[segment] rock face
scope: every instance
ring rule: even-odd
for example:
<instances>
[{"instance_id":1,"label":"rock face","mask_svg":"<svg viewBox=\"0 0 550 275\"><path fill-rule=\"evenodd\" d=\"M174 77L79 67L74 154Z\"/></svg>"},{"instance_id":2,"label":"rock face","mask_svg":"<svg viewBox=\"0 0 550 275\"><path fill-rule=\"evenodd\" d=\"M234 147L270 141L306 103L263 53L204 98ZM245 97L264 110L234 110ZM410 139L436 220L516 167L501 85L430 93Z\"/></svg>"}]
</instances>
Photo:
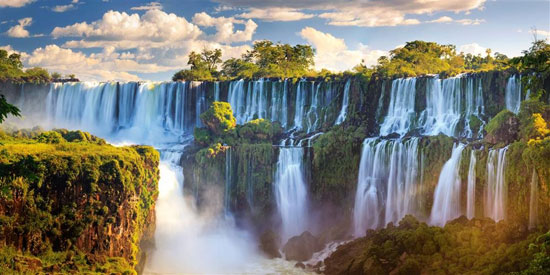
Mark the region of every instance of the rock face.
<instances>
[{"instance_id":1,"label":"rock face","mask_svg":"<svg viewBox=\"0 0 550 275\"><path fill-rule=\"evenodd\" d=\"M511 112L506 110L501 112L491 120L487 126L487 134L485 137L485 141L492 144L496 144L500 143L509 144L516 140L518 136L519 126L519 119Z\"/></svg>"},{"instance_id":2,"label":"rock face","mask_svg":"<svg viewBox=\"0 0 550 275\"><path fill-rule=\"evenodd\" d=\"M309 260L313 255L314 253L323 249L323 245L316 236L313 236L310 232L306 231L301 234L301 235L290 238L283 248L283 252L285 253L285 258L288 260L300 261L301 262Z\"/></svg>"},{"instance_id":3,"label":"rock face","mask_svg":"<svg viewBox=\"0 0 550 275\"><path fill-rule=\"evenodd\" d=\"M280 236L271 230L267 230L267 231L263 233L260 237L260 243L259 245L262 252L271 259L275 258L279 258L282 256L281 255L279 251L279 244L281 241Z\"/></svg>"},{"instance_id":4,"label":"rock face","mask_svg":"<svg viewBox=\"0 0 550 275\"><path fill-rule=\"evenodd\" d=\"M124 147L114 147L97 138L88 140L78 139L71 142L69 136L75 136L75 132L59 130L40 134L26 133L26 138L16 138L0 133L0 141L3 145L0 161L0 220L5 222L0 222L0 251L12 250L14 254L24 257L40 256L49 253L59 258L58 262L46 262L52 259L47 257L41 265L24 259L19 260L23 267L20 272L31 270L38 272L59 269L66 272L102 272L100 266L120 272L128 271L135 272L144 260L144 254L139 247L153 238L155 220L154 208L158 190L158 171L159 153L152 148L144 146ZM0 273L2 273L2 263L0 259Z\"/></svg>"}]
</instances>

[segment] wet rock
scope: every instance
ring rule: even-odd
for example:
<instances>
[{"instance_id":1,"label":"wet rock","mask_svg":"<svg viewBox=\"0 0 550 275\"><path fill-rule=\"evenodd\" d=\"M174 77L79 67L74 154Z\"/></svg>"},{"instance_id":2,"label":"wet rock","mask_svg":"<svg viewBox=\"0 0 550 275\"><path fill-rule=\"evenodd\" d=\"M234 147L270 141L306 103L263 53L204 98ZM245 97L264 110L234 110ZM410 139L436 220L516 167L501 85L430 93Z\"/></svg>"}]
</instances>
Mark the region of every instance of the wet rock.
<instances>
[{"instance_id":1,"label":"wet rock","mask_svg":"<svg viewBox=\"0 0 550 275\"><path fill-rule=\"evenodd\" d=\"M279 244L281 241L280 236L271 230L268 230L263 233L260 237L260 250L264 252L269 258L280 258L281 256L280 252L279 251Z\"/></svg>"},{"instance_id":2,"label":"wet rock","mask_svg":"<svg viewBox=\"0 0 550 275\"><path fill-rule=\"evenodd\" d=\"M298 268L305 269L305 267L304 263L300 262L296 263L294 267Z\"/></svg>"},{"instance_id":3,"label":"wet rock","mask_svg":"<svg viewBox=\"0 0 550 275\"><path fill-rule=\"evenodd\" d=\"M323 249L323 245L316 236L313 236L310 232L306 231L299 236L297 236L290 238L283 248L283 251L287 260L306 261L310 259L314 253Z\"/></svg>"}]
</instances>

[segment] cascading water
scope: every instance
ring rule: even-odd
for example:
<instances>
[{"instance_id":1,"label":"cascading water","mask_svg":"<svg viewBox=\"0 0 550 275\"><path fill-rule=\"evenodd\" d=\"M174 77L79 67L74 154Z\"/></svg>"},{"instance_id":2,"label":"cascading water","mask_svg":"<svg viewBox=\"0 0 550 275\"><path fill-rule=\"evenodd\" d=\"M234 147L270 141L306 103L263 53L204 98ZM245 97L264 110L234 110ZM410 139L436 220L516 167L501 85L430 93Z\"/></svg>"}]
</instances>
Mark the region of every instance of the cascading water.
<instances>
[{"instance_id":1,"label":"cascading water","mask_svg":"<svg viewBox=\"0 0 550 275\"><path fill-rule=\"evenodd\" d=\"M52 84L47 99L47 110L40 123L52 127L70 127L96 133L110 142L122 144L149 144L155 146L161 154L159 192L156 207L155 249L148 258L145 268L145 273L251 273L265 272L270 273L301 272L285 261L273 261L262 258L257 250L254 239L245 232L237 228L231 219L224 219L223 202L223 193L210 197L200 213L193 207L192 196L184 196L183 189L184 184L183 171L180 163L185 145L190 143L192 130L197 124L197 113L202 112L205 104L205 97L200 84L194 83L177 82L172 83L80 83Z\"/></svg>"},{"instance_id":2,"label":"cascading water","mask_svg":"<svg viewBox=\"0 0 550 275\"><path fill-rule=\"evenodd\" d=\"M505 219L505 213L507 188L505 180L505 175L506 155L507 147L499 149L493 149L489 151L487 166L487 186L485 192L485 216L497 221Z\"/></svg>"},{"instance_id":3,"label":"cascading water","mask_svg":"<svg viewBox=\"0 0 550 275\"><path fill-rule=\"evenodd\" d=\"M462 156L462 152L465 147L462 143L454 146L451 157L444 165L440 174L438 183L434 193L434 202L432 208L430 219L430 223L439 226L444 226L447 221L454 219L460 216L460 187L461 183L459 174L460 162Z\"/></svg>"},{"instance_id":4,"label":"cascading water","mask_svg":"<svg viewBox=\"0 0 550 275\"><path fill-rule=\"evenodd\" d=\"M277 171L275 179L275 191L277 207L282 221L282 238L284 242L293 236L301 234L307 228L307 191L303 169L303 148L299 147L280 147L279 157L277 164Z\"/></svg>"},{"instance_id":5,"label":"cascading water","mask_svg":"<svg viewBox=\"0 0 550 275\"><path fill-rule=\"evenodd\" d=\"M356 237L364 235L366 229L370 229L385 225L390 222L396 223L406 215L414 213L414 197L418 173L418 138L412 138L408 140L382 140L375 138L369 138L364 141L355 201L354 212L354 229Z\"/></svg>"},{"instance_id":6,"label":"cascading water","mask_svg":"<svg viewBox=\"0 0 550 275\"><path fill-rule=\"evenodd\" d=\"M530 185L530 200L529 217L529 229L531 229L535 228L537 224L538 210L538 176L535 169L533 169L532 177Z\"/></svg>"},{"instance_id":7,"label":"cascading water","mask_svg":"<svg viewBox=\"0 0 550 275\"><path fill-rule=\"evenodd\" d=\"M475 168L476 164L476 160L475 151L473 150L472 149L471 153L468 171L467 186L467 204L466 215L468 219L470 219L474 218L475 214L475 197L476 175Z\"/></svg>"},{"instance_id":8,"label":"cascading water","mask_svg":"<svg viewBox=\"0 0 550 275\"><path fill-rule=\"evenodd\" d=\"M338 125L342 123L346 118L347 114L347 110L349 103L349 93L351 84L351 80L349 78L346 83L344 88L344 92L342 104L342 107L338 117L335 123L335 125Z\"/></svg>"},{"instance_id":9,"label":"cascading water","mask_svg":"<svg viewBox=\"0 0 550 275\"><path fill-rule=\"evenodd\" d=\"M380 136L385 136L392 133L396 133L402 136L408 132L412 127L416 116L414 108L415 104L416 84L416 78L408 78L406 79L397 79L393 80L390 96L390 102L387 114L380 128Z\"/></svg>"},{"instance_id":10,"label":"cascading water","mask_svg":"<svg viewBox=\"0 0 550 275\"><path fill-rule=\"evenodd\" d=\"M518 80L518 78L516 78L516 75L512 75L508 80L505 91L505 98L506 108L512 112L516 114L518 113L520 108L521 102L521 75Z\"/></svg>"},{"instance_id":11,"label":"cascading water","mask_svg":"<svg viewBox=\"0 0 550 275\"><path fill-rule=\"evenodd\" d=\"M441 80L436 77L427 80L426 103L426 109L421 113L419 124L425 135L436 135L441 133L450 136L474 137L474 134L470 128L470 116L476 116L483 124L483 120L481 116L484 112L483 94L481 80L473 77L465 78L463 74L458 76ZM456 127L464 120L464 129L461 134ZM475 133L477 137L483 129L479 129L479 133Z\"/></svg>"},{"instance_id":12,"label":"cascading water","mask_svg":"<svg viewBox=\"0 0 550 275\"><path fill-rule=\"evenodd\" d=\"M233 178L232 175L233 170L232 165L232 156L231 152L232 150L230 146L225 152L226 156L225 165L225 176L224 197L224 212L226 217L229 217L231 214L231 191Z\"/></svg>"}]
</instances>

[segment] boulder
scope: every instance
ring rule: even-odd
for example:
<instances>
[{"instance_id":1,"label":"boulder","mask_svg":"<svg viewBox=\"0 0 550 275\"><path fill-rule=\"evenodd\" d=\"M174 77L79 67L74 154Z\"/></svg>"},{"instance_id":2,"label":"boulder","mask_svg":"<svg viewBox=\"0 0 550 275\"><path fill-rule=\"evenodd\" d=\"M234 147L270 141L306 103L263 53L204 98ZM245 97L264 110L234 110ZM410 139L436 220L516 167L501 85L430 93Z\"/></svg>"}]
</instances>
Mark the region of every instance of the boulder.
<instances>
[{"instance_id":1,"label":"boulder","mask_svg":"<svg viewBox=\"0 0 550 275\"><path fill-rule=\"evenodd\" d=\"M309 260L313 255L314 253L323 249L323 245L316 236L313 236L310 232L306 231L300 235L290 238L283 248L283 251L287 260L301 261L301 262Z\"/></svg>"},{"instance_id":2,"label":"boulder","mask_svg":"<svg viewBox=\"0 0 550 275\"><path fill-rule=\"evenodd\" d=\"M259 246L261 251L267 256L271 259L275 258L279 258L282 256L281 255L279 251L279 244L281 240L278 234L277 234L271 230L268 230L263 233L260 237L260 242Z\"/></svg>"}]
</instances>

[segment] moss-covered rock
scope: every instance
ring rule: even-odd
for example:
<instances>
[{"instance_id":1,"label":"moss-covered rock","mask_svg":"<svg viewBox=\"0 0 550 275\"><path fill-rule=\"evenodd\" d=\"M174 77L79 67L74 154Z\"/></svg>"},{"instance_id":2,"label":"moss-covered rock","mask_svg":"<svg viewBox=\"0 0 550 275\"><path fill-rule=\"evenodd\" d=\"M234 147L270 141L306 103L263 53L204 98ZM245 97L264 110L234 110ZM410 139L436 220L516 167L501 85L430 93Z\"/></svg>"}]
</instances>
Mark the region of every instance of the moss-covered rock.
<instances>
[{"instance_id":1,"label":"moss-covered rock","mask_svg":"<svg viewBox=\"0 0 550 275\"><path fill-rule=\"evenodd\" d=\"M508 144L516 140L518 136L519 128L519 121L515 114L507 110L502 110L504 111L499 112L496 116L489 121L485 129L487 131L487 135L485 137L485 141L494 144L502 143L504 144Z\"/></svg>"},{"instance_id":2,"label":"moss-covered rock","mask_svg":"<svg viewBox=\"0 0 550 275\"><path fill-rule=\"evenodd\" d=\"M152 148L145 146L120 147L84 141L80 138L66 140L59 132L71 133L78 136L77 132L62 131L40 133L36 139L16 138L5 134L1 135L0 164L0 240L2 253L16 253L17 258L0 260L0 269L18 271L30 268L28 272L53 272L57 270L65 272L104 272L108 270L135 271L144 260L144 251L140 250L140 245L152 240L155 200L158 194L158 173L159 153Z\"/></svg>"}]
</instances>

